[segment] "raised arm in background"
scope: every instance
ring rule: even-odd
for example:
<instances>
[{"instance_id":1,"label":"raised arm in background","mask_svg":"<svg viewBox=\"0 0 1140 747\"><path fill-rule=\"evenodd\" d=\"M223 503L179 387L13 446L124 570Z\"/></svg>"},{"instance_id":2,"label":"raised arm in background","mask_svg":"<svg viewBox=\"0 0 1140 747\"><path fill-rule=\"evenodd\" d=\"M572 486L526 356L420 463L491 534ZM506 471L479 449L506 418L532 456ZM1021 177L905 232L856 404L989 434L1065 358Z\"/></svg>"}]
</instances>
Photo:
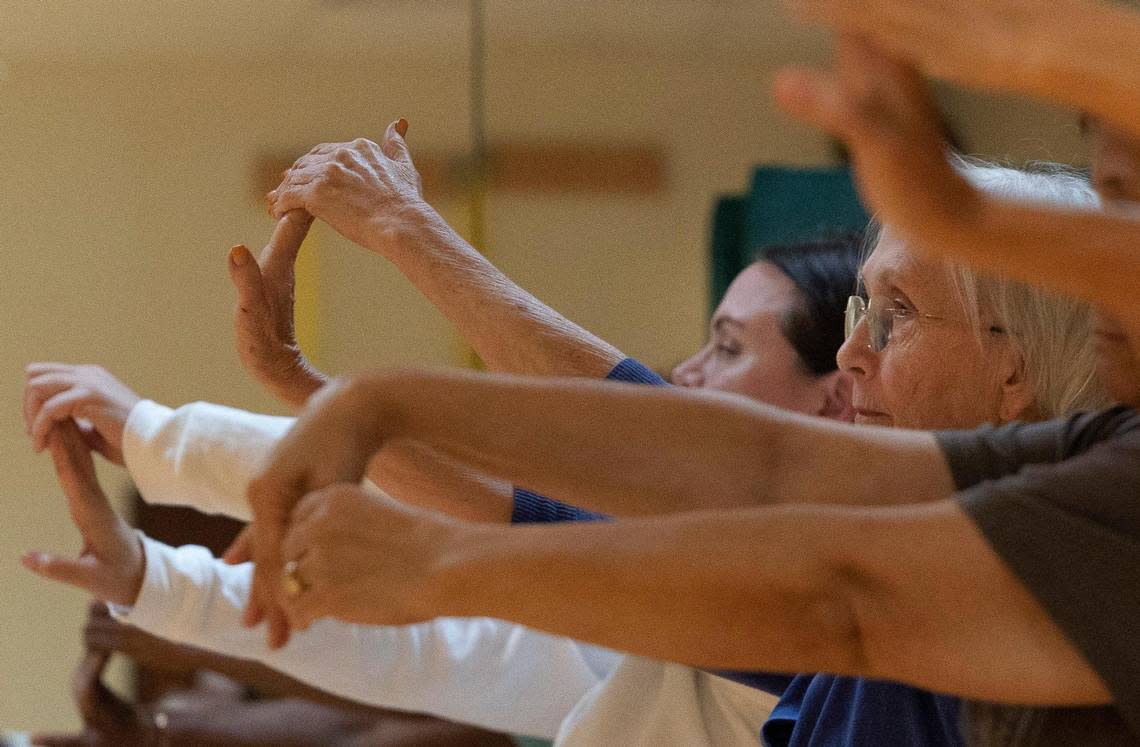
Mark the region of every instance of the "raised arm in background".
<instances>
[{"instance_id":1,"label":"raised arm in background","mask_svg":"<svg viewBox=\"0 0 1140 747\"><path fill-rule=\"evenodd\" d=\"M279 219L294 210L302 210L327 223L349 240L391 261L435 307L450 320L490 370L538 375L604 377L624 356L616 348L563 317L512 281L462 238L422 198L421 181L404 138L408 122L400 120L390 125L379 144L365 139L319 145L297 161L269 197L271 212Z\"/></svg>"},{"instance_id":2,"label":"raised arm in background","mask_svg":"<svg viewBox=\"0 0 1140 747\"><path fill-rule=\"evenodd\" d=\"M858 34L933 75L983 89L1018 92L1049 99L1095 115L1140 135L1140 73L1133 50L1140 48L1140 13L1105 0L1054 0L1048 4L1026 0L784 0L791 9L807 19L822 22L844 32Z\"/></svg>"}]
</instances>

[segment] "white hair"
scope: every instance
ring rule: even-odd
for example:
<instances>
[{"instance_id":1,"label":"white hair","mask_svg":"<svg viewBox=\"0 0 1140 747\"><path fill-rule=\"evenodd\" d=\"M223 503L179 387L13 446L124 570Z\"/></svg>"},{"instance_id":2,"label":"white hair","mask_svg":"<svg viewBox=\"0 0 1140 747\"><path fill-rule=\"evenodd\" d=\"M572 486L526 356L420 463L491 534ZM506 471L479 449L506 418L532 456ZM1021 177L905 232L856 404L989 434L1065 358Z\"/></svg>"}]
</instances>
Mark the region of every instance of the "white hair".
<instances>
[{"instance_id":1,"label":"white hair","mask_svg":"<svg viewBox=\"0 0 1140 747\"><path fill-rule=\"evenodd\" d=\"M1092 409L1109 404L1108 396L1097 372L1097 356L1092 329L1092 309L1086 304L1048 292L1028 284L980 272L957 262L944 263L965 311L980 337L990 325L1003 329L1022 357L1025 373L1034 394L1034 416L1049 419L1077 410ZM1022 170L954 155L954 167L977 189L998 199L1073 209L1100 210L1101 202L1086 176L1058 164L1039 163ZM873 222L869 241L876 244L880 232Z\"/></svg>"}]
</instances>

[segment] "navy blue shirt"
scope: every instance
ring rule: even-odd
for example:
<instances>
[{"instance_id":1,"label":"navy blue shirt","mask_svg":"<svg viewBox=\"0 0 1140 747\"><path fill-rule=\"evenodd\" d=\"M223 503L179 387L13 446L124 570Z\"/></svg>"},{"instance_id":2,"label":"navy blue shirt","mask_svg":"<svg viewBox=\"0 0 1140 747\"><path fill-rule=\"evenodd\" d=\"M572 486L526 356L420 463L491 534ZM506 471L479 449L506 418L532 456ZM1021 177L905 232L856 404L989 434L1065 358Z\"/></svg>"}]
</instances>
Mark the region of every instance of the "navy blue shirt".
<instances>
[{"instance_id":1,"label":"navy blue shirt","mask_svg":"<svg viewBox=\"0 0 1140 747\"><path fill-rule=\"evenodd\" d=\"M718 675L778 696L780 700L762 730L763 743L769 747L805 747L809 745L848 745L881 747L960 746L963 742L958 724L959 700L891 682L818 674L779 675L754 672L721 671ZM531 523L597 520L608 517L571 506L517 487L512 522ZM666 385L662 378L635 360L626 358L609 373L608 380L654 385Z\"/></svg>"}]
</instances>

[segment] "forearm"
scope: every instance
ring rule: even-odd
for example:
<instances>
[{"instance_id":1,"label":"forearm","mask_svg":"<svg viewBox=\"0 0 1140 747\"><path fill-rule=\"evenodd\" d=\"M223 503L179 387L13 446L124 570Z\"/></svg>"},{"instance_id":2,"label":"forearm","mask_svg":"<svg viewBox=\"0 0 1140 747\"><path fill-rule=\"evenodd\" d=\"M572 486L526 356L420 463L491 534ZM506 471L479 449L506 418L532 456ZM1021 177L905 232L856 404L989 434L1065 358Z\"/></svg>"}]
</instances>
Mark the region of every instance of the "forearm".
<instances>
[{"instance_id":1,"label":"forearm","mask_svg":"<svg viewBox=\"0 0 1140 747\"><path fill-rule=\"evenodd\" d=\"M405 225L399 240L385 254L432 304L448 317L490 370L537 375L604 377L624 356L620 351L558 313L513 282L445 223L434 210L425 205Z\"/></svg>"},{"instance_id":2,"label":"forearm","mask_svg":"<svg viewBox=\"0 0 1140 747\"><path fill-rule=\"evenodd\" d=\"M478 472L429 448L411 442L393 443L382 450L369 466L369 478L391 496L407 504L438 511L467 521L509 523L513 508L513 491L510 483Z\"/></svg>"},{"instance_id":3,"label":"forearm","mask_svg":"<svg viewBox=\"0 0 1140 747\"><path fill-rule=\"evenodd\" d=\"M982 700L1033 705L1086 705L1107 703L1111 696L1087 662L988 544L974 524L953 501L912 507L868 509L790 506L617 522L506 529L486 526L455 535L438 556L425 585L419 614L484 614L638 654L706 668L777 672L819 672L893 680L926 689Z\"/></svg>"},{"instance_id":4,"label":"forearm","mask_svg":"<svg viewBox=\"0 0 1140 747\"><path fill-rule=\"evenodd\" d=\"M273 417L206 403L194 403L172 410L152 402L141 402L130 415L124 437L126 465L147 503L188 506L206 512L223 514L244 520L250 518L245 488L270 451L293 424L293 418ZM408 444L387 449L371 464L368 477L386 492L412 505L433 509L472 521L509 521L512 505L511 485L477 473L424 448Z\"/></svg>"},{"instance_id":5,"label":"forearm","mask_svg":"<svg viewBox=\"0 0 1140 747\"><path fill-rule=\"evenodd\" d=\"M1094 1L1080 3L1078 17L1071 23L1067 14L1042 13L1040 17L1047 27L1038 43L1024 50L1025 62L1021 87L1025 92L1064 102L1079 110L1088 112L1140 135L1140 69L1127 62L1127 58L1105 53L1105 50L1134 50L1140 47L1140 14L1105 2Z\"/></svg>"},{"instance_id":6,"label":"forearm","mask_svg":"<svg viewBox=\"0 0 1140 747\"><path fill-rule=\"evenodd\" d=\"M952 490L949 474L930 434L846 427L725 395L605 384L590 381L495 377L458 373L397 372L364 375L348 381L344 397L347 410L370 413L379 438L384 444L408 439L431 446L479 469L590 510L615 515L640 515L785 502L860 503L918 502L947 496ZM891 466L903 458L913 467L905 472Z\"/></svg>"},{"instance_id":7,"label":"forearm","mask_svg":"<svg viewBox=\"0 0 1140 747\"><path fill-rule=\"evenodd\" d=\"M702 667L748 669L776 672L818 671L861 674L854 613L848 603L849 567L832 547L850 534L843 522L833 520L830 509L799 507L761 509L753 521L739 513L723 520L696 515L613 523L569 524L552 527L479 528L460 544L446 549L427 588L425 614L489 614L638 654Z\"/></svg>"},{"instance_id":8,"label":"forearm","mask_svg":"<svg viewBox=\"0 0 1140 747\"><path fill-rule=\"evenodd\" d=\"M1140 321L1140 314L1135 303L1135 277L1140 276L1140 256L1130 249L1140 245L1140 220L1127 215L1111 215L1095 212L1061 212L992 199L983 201L971 219L951 222L943 231L924 233L924 238L937 242L940 252L989 272L1003 274L1099 305L1122 320ZM1081 272L1072 272L1079 265Z\"/></svg>"},{"instance_id":9,"label":"forearm","mask_svg":"<svg viewBox=\"0 0 1140 747\"><path fill-rule=\"evenodd\" d=\"M276 443L293 424L293 419L261 415L206 403L194 403L172 410L152 402L141 402L131 413L124 435L124 455L127 468L145 500L150 503L188 506L210 513L219 513L245 520L251 517L244 492L251 478Z\"/></svg>"}]
</instances>

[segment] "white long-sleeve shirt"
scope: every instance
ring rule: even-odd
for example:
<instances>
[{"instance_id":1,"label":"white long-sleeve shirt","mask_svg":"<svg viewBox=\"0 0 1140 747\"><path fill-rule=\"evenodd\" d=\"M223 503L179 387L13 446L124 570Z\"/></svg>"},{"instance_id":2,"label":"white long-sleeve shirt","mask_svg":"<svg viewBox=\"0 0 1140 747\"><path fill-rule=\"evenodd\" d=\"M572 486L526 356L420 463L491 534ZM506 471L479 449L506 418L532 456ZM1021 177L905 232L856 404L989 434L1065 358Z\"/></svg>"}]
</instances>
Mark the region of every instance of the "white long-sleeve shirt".
<instances>
[{"instance_id":1,"label":"white long-sleeve shirt","mask_svg":"<svg viewBox=\"0 0 1140 747\"><path fill-rule=\"evenodd\" d=\"M146 539L146 576L134 607L115 610L126 621L165 638L264 663L332 693L373 705L424 712L493 729L556 739L557 745L696 745L754 744L775 700L772 696L688 667L629 656L490 618L443 618L413 626L360 626L325 620L296 635L283 650L269 651L262 631L245 629L239 621L249 590L251 567L225 565L200 547L173 548ZM192 506L204 511L248 519L245 488L274 444L290 428L293 419L260 415L199 402L173 410L144 400L131 413L124 436L124 459L143 497L150 503Z\"/></svg>"}]
</instances>

